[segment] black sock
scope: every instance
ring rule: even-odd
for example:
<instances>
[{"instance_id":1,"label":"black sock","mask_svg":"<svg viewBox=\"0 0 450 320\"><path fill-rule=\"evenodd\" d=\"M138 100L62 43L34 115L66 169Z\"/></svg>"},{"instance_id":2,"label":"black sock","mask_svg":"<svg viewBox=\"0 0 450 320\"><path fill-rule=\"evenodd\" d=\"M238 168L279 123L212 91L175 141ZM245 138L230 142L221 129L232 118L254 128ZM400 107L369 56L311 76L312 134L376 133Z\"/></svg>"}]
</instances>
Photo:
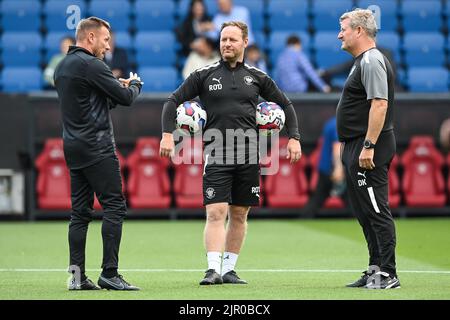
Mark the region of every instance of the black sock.
<instances>
[{"instance_id":1,"label":"black sock","mask_svg":"<svg viewBox=\"0 0 450 320\"><path fill-rule=\"evenodd\" d=\"M111 269L103 269L102 274L105 278L110 278L114 277L118 275L117 269L115 268Z\"/></svg>"}]
</instances>

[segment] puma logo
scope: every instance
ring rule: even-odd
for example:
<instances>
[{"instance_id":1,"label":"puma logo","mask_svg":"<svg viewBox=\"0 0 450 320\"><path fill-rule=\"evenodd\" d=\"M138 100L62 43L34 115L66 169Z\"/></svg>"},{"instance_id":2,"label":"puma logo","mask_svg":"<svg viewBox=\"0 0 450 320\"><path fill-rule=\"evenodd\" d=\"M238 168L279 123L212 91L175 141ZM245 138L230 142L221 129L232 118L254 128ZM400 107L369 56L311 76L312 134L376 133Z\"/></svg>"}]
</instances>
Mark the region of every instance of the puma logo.
<instances>
[{"instance_id":1,"label":"puma logo","mask_svg":"<svg viewBox=\"0 0 450 320\"><path fill-rule=\"evenodd\" d=\"M218 78L219 79L215 78L212 78L213 81L217 81L220 85L220 82L222 77Z\"/></svg>"},{"instance_id":2,"label":"puma logo","mask_svg":"<svg viewBox=\"0 0 450 320\"><path fill-rule=\"evenodd\" d=\"M362 177L366 178L366 171L363 172L365 173L357 172L357 175L364 176Z\"/></svg>"}]
</instances>

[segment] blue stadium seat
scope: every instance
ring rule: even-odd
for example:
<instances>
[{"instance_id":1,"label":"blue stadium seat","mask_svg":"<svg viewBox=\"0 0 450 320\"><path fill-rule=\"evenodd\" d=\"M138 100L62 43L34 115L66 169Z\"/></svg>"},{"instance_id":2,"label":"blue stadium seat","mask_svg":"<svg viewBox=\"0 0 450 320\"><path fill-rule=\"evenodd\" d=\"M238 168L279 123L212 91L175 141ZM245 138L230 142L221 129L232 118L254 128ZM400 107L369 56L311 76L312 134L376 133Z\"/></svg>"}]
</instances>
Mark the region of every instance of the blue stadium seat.
<instances>
[{"instance_id":1,"label":"blue stadium seat","mask_svg":"<svg viewBox=\"0 0 450 320\"><path fill-rule=\"evenodd\" d=\"M176 14L180 20L184 19L188 13L191 0L180 0L180 1L176 9ZM218 12L217 2L215 1L208 1L205 3L208 15L212 17Z\"/></svg>"},{"instance_id":2,"label":"blue stadium seat","mask_svg":"<svg viewBox=\"0 0 450 320\"><path fill-rule=\"evenodd\" d=\"M115 0L92 0L89 7L89 15L99 17L108 21L114 31L127 31L130 27L130 19L131 7L129 1Z\"/></svg>"},{"instance_id":3,"label":"blue stadium seat","mask_svg":"<svg viewBox=\"0 0 450 320\"><path fill-rule=\"evenodd\" d=\"M418 31L439 31L442 25L441 12L442 9L440 0L412 0L410 1L403 1L401 8L401 14L403 17L403 28L405 32Z\"/></svg>"},{"instance_id":4,"label":"blue stadium seat","mask_svg":"<svg viewBox=\"0 0 450 320\"><path fill-rule=\"evenodd\" d=\"M49 32L60 31L68 31L69 29L67 25L68 23L71 28L75 29L76 25L76 21L72 18L74 15L72 10L67 11L70 6L70 9L75 8L71 6L77 6L80 10L80 18L85 18L87 13L85 1L81 0L47 0L44 5L43 10L45 18L45 22L44 24Z\"/></svg>"},{"instance_id":5,"label":"blue stadium seat","mask_svg":"<svg viewBox=\"0 0 450 320\"><path fill-rule=\"evenodd\" d=\"M137 0L135 4L135 15L136 13L135 24L136 27L140 32L145 31L172 31L175 26L174 14L175 16L175 5L173 1L157 0L151 1L141 0Z\"/></svg>"},{"instance_id":6,"label":"blue stadium seat","mask_svg":"<svg viewBox=\"0 0 450 320\"><path fill-rule=\"evenodd\" d=\"M7 66L37 66L41 61L41 57L42 39L39 33L35 32L5 32L1 37L0 43L2 48L2 61Z\"/></svg>"},{"instance_id":7,"label":"blue stadium seat","mask_svg":"<svg viewBox=\"0 0 450 320\"><path fill-rule=\"evenodd\" d=\"M135 39L136 61L140 68L147 66L174 66L176 59L176 53L177 45L174 34L171 32L140 32L136 35Z\"/></svg>"},{"instance_id":8,"label":"blue stadium seat","mask_svg":"<svg viewBox=\"0 0 450 320\"><path fill-rule=\"evenodd\" d=\"M266 36L265 36L264 32L258 31L256 31L255 33L254 31L255 43L260 49L261 50L265 50L267 46Z\"/></svg>"},{"instance_id":9,"label":"blue stadium seat","mask_svg":"<svg viewBox=\"0 0 450 320\"><path fill-rule=\"evenodd\" d=\"M306 31L309 26L308 15L308 4L306 0L278 0L276 1L270 1L268 7L269 27L271 31L293 30L294 29L301 31Z\"/></svg>"},{"instance_id":10,"label":"blue stadium seat","mask_svg":"<svg viewBox=\"0 0 450 320\"><path fill-rule=\"evenodd\" d=\"M396 32L392 32L386 31L382 29L377 35L376 40L377 46L383 47L391 50L394 56L395 61L398 65L399 64L401 59L400 54L401 49L400 42L400 38Z\"/></svg>"},{"instance_id":11,"label":"blue stadium seat","mask_svg":"<svg viewBox=\"0 0 450 320\"><path fill-rule=\"evenodd\" d=\"M0 83L2 83L3 90L4 92L25 93L31 91L41 90L42 86L42 74L40 69L36 67L5 67L2 72L0 78Z\"/></svg>"},{"instance_id":12,"label":"blue stadium seat","mask_svg":"<svg viewBox=\"0 0 450 320\"><path fill-rule=\"evenodd\" d=\"M286 40L290 35L294 34L300 37L302 44L302 48L305 53L310 57L310 38L308 33L292 30L290 31L276 31L271 33L269 37L268 48L270 51L269 57L272 65L275 65L276 62L280 53L285 49L286 45Z\"/></svg>"},{"instance_id":13,"label":"blue stadium seat","mask_svg":"<svg viewBox=\"0 0 450 320\"><path fill-rule=\"evenodd\" d=\"M352 59L351 55L341 49L341 41L337 37L337 32L318 32L315 36L313 44L315 49L315 59L317 67L321 69L325 69L336 64L342 63Z\"/></svg>"},{"instance_id":14,"label":"blue stadium seat","mask_svg":"<svg viewBox=\"0 0 450 320\"><path fill-rule=\"evenodd\" d=\"M71 37L75 38L75 32L73 31L68 31L66 32L51 32L46 35L44 42L44 48L46 49L45 58L45 63L48 63L52 56L60 52L60 45L61 39L67 36L71 36Z\"/></svg>"},{"instance_id":15,"label":"blue stadium seat","mask_svg":"<svg viewBox=\"0 0 450 320\"><path fill-rule=\"evenodd\" d=\"M368 9L369 7L374 5L379 7L379 10L372 10L376 8L371 7L372 11L376 13L380 12L379 19L377 19L377 24L378 28L382 31L396 31L398 27L398 15L399 9L396 1L388 0L379 0L375 1L371 0L361 0L356 3L359 8Z\"/></svg>"},{"instance_id":16,"label":"blue stadium seat","mask_svg":"<svg viewBox=\"0 0 450 320\"><path fill-rule=\"evenodd\" d=\"M232 2L236 5L245 7L249 10L251 22L251 27L253 32L257 32L263 30L265 26L264 7L264 1L262 0L235 0Z\"/></svg>"},{"instance_id":17,"label":"blue stadium seat","mask_svg":"<svg viewBox=\"0 0 450 320\"><path fill-rule=\"evenodd\" d=\"M13 31L39 31L41 24L40 18L41 10L41 3L37 0L24 0L20 1L14 0L5 0L1 3L2 23L2 28L8 32Z\"/></svg>"},{"instance_id":18,"label":"blue stadium seat","mask_svg":"<svg viewBox=\"0 0 450 320\"><path fill-rule=\"evenodd\" d=\"M311 12L313 19L313 25L316 32L321 31L335 31L337 32L340 28L339 19L342 14L353 9L353 2L350 0L342 0L338 1L332 0L316 0L312 2L312 8Z\"/></svg>"},{"instance_id":19,"label":"blue stadium seat","mask_svg":"<svg viewBox=\"0 0 450 320\"><path fill-rule=\"evenodd\" d=\"M121 31L123 32L114 32L116 46L129 50L132 50L133 48L133 43L132 38L128 32L127 32Z\"/></svg>"},{"instance_id":20,"label":"blue stadium seat","mask_svg":"<svg viewBox=\"0 0 450 320\"><path fill-rule=\"evenodd\" d=\"M413 32L405 34L404 38L405 64L409 67L433 66L440 67L445 63L444 38L441 33L429 32Z\"/></svg>"},{"instance_id":21,"label":"blue stadium seat","mask_svg":"<svg viewBox=\"0 0 450 320\"><path fill-rule=\"evenodd\" d=\"M447 69L439 67L419 67L417 68L410 68L408 72L407 81L408 87L411 92L448 92L449 73Z\"/></svg>"},{"instance_id":22,"label":"blue stadium seat","mask_svg":"<svg viewBox=\"0 0 450 320\"><path fill-rule=\"evenodd\" d=\"M177 72L175 68L169 67L148 67L144 68L140 68L138 73L141 78L144 82L142 89L145 92L171 92L175 90L179 84L179 77Z\"/></svg>"}]
</instances>

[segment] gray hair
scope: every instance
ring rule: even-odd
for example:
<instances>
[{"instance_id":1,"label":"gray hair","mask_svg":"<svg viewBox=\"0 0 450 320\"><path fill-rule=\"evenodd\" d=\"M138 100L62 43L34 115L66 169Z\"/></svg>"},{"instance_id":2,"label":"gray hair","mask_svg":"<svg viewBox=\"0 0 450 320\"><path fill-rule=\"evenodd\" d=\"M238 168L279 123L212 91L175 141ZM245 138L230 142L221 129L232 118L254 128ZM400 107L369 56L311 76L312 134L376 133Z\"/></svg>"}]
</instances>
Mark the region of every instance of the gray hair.
<instances>
[{"instance_id":1,"label":"gray hair","mask_svg":"<svg viewBox=\"0 0 450 320\"><path fill-rule=\"evenodd\" d=\"M375 18L372 11L367 9L362 9L358 8L352 11L344 13L340 18L340 22L347 18L350 19L350 26L353 30L358 27L362 27L370 38L375 39L377 32L377 26Z\"/></svg>"}]
</instances>

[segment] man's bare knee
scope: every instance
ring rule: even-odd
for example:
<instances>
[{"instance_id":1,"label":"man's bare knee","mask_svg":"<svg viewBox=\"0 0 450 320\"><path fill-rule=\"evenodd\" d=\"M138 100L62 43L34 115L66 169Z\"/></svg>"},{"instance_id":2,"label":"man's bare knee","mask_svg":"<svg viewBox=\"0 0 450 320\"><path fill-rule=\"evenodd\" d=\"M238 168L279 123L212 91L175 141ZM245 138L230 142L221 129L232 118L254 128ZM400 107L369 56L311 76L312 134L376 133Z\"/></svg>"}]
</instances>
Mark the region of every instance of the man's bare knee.
<instances>
[{"instance_id":1,"label":"man's bare knee","mask_svg":"<svg viewBox=\"0 0 450 320\"><path fill-rule=\"evenodd\" d=\"M207 217L207 222L210 223L217 223L224 222L226 218L227 210L227 205L217 204L211 204L213 205L209 205L206 207Z\"/></svg>"}]
</instances>

